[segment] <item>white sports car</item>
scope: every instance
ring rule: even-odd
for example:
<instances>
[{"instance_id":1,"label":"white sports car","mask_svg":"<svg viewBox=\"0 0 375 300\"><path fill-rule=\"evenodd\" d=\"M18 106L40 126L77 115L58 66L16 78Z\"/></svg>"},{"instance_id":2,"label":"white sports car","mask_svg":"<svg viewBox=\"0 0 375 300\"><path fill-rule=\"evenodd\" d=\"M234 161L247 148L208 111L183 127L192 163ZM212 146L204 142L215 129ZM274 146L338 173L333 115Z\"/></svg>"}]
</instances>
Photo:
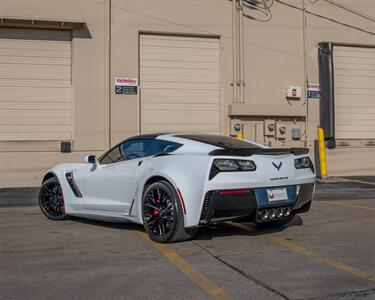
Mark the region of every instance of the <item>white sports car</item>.
<instances>
[{"instance_id":1,"label":"white sports car","mask_svg":"<svg viewBox=\"0 0 375 300\"><path fill-rule=\"evenodd\" d=\"M152 240L159 242L183 241L193 237L198 227L232 219L244 219L255 222L261 226L280 226L290 221L295 214L308 211L313 197L315 185L315 174L314 167L308 155L308 150L303 148L278 149L265 147L254 143L224 136L197 134L152 134L133 137L118 144L98 158L93 155L85 156L85 163L60 164L48 171L44 178L39 194L39 204L42 211L49 219L61 220L69 216L76 216L106 221L130 221L142 224Z\"/></svg>"}]
</instances>

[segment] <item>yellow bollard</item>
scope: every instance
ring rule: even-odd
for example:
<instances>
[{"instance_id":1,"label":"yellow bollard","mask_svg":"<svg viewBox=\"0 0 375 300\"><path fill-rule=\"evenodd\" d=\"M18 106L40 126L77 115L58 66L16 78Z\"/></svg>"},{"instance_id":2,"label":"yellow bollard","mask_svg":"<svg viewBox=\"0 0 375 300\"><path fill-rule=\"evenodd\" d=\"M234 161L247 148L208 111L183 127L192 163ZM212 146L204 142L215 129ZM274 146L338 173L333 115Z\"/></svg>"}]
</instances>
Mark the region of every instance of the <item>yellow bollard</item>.
<instances>
[{"instance_id":1,"label":"yellow bollard","mask_svg":"<svg viewBox=\"0 0 375 300\"><path fill-rule=\"evenodd\" d=\"M243 139L243 133L242 132L238 132L236 135L236 138L239 139Z\"/></svg>"},{"instance_id":2,"label":"yellow bollard","mask_svg":"<svg viewBox=\"0 0 375 300\"><path fill-rule=\"evenodd\" d=\"M318 128L318 145L319 151L320 167L320 171L322 178L325 178L327 175L327 168L326 151L325 147L324 130L323 128Z\"/></svg>"}]
</instances>

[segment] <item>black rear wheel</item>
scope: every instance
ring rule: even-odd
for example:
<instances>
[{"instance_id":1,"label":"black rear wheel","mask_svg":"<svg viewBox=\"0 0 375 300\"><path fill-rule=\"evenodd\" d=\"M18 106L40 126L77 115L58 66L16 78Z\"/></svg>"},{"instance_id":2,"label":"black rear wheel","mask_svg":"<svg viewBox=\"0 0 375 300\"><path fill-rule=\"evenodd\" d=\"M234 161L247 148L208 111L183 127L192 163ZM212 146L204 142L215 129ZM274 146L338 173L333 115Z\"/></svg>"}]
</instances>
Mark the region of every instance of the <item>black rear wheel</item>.
<instances>
[{"instance_id":1,"label":"black rear wheel","mask_svg":"<svg viewBox=\"0 0 375 300\"><path fill-rule=\"evenodd\" d=\"M44 215L48 218L52 220L62 220L66 218L64 200L62 191L61 186L57 178L54 177L44 181L39 191L39 204L40 208Z\"/></svg>"},{"instance_id":2,"label":"black rear wheel","mask_svg":"<svg viewBox=\"0 0 375 300\"><path fill-rule=\"evenodd\" d=\"M196 228L184 228L184 217L180 201L176 191L170 183L166 181L159 181L148 186L143 195L142 204L142 211L143 223L146 231L151 239L161 243L182 241L190 239L193 237L197 230Z\"/></svg>"}]
</instances>

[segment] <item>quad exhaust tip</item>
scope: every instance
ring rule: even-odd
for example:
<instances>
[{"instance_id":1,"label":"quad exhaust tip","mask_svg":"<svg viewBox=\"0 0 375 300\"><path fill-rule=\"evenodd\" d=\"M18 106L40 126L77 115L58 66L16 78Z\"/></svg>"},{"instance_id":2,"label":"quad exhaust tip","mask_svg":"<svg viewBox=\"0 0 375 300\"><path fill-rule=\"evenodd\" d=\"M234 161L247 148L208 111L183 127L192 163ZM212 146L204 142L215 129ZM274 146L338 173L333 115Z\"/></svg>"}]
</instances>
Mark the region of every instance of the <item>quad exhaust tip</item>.
<instances>
[{"instance_id":1,"label":"quad exhaust tip","mask_svg":"<svg viewBox=\"0 0 375 300\"><path fill-rule=\"evenodd\" d=\"M259 218L261 221L265 221L269 220L278 219L289 216L291 212L292 208L290 207L282 207L278 208L268 208L259 210Z\"/></svg>"}]
</instances>

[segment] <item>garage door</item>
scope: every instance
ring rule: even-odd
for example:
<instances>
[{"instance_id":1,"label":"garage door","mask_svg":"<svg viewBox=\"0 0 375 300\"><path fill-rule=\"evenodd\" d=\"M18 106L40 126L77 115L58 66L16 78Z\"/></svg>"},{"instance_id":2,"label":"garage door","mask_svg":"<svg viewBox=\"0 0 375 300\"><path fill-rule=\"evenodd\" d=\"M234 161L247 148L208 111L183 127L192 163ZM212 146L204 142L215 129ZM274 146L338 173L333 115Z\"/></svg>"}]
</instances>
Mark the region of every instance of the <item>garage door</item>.
<instances>
[{"instance_id":1,"label":"garage door","mask_svg":"<svg viewBox=\"0 0 375 300\"><path fill-rule=\"evenodd\" d=\"M219 39L212 38L148 35L141 34L140 39L140 72L141 94L141 133L162 132L198 132L221 133L221 123L220 86Z\"/></svg>"},{"instance_id":2,"label":"garage door","mask_svg":"<svg viewBox=\"0 0 375 300\"><path fill-rule=\"evenodd\" d=\"M66 31L21 29L0 28L0 141L68 140L72 139L72 95L71 72L71 33Z\"/></svg>"},{"instance_id":3,"label":"garage door","mask_svg":"<svg viewBox=\"0 0 375 300\"><path fill-rule=\"evenodd\" d=\"M375 138L375 48L348 47L340 46L334 46L333 56L334 68L335 108L335 120L336 132L335 134L337 139L371 139Z\"/></svg>"}]
</instances>

